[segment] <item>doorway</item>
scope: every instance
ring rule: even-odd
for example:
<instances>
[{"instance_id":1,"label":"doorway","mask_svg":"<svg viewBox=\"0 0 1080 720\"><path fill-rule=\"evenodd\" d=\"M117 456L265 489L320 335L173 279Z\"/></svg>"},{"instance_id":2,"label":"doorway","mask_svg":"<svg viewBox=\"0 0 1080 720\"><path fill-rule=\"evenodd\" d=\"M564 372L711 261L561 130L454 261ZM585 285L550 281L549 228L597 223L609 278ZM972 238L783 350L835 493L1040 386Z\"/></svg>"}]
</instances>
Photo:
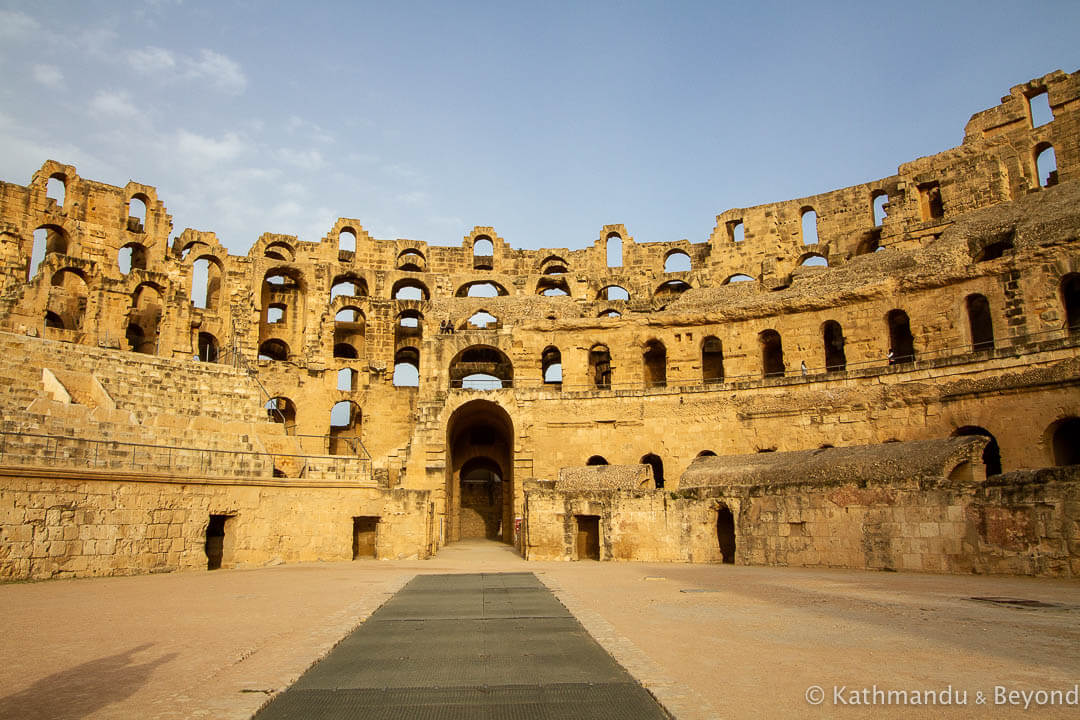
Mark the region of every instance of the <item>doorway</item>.
<instances>
[{"instance_id":1,"label":"doorway","mask_svg":"<svg viewBox=\"0 0 1080 720\"><path fill-rule=\"evenodd\" d=\"M515 509L521 501L516 496L513 478L513 451L514 433L512 420L506 411L496 403L485 400L473 400L462 405L452 414L447 426L447 447L446 508L445 543L472 538L484 538L512 544L515 540Z\"/></svg>"},{"instance_id":2,"label":"doorway","mask_svg":"<svg viewBox=\"0 0 1080 720\"><path fill-rule=\"evenodd\" d=\"M207 559L207 570L213 570L220 569L225 559L225 552L226 530L233 516L227 515L213 514L209 517L204 546Z\"/></svg>"},{"instance_id":3,"label":"doorway","mask_svg":"<svg viewBox=\"0 0 1080 720\"><path fill-rule=\"evenodd\" d=\"M735 538L735 528L733 515L730 509L725 506L721 506L718 510L717 527L717 536L723 564L733 564L735 561L735 551L736 547Z\"/></svg>"},{"instance_id":4,"label":"doorway","mask_svg":"<svg viewBox=\"0 0 1080 720\"><path fill-rule=\"evenodd\" d=\"M599 520L599 516L587 515L575 515L576 527L576 560L600 560Z\"/></svg>"},{"instance_id":5,"label":"doorway","mask_svg":"<svg viewBox=\"0 0 1080 720\"><path fill-rule=\"evenodd\" d=\"M377 558L377 529L380 518L376 516L353 517L353 542L352 547L354 560L361 558Z\"/></svg>"}]
</instances>

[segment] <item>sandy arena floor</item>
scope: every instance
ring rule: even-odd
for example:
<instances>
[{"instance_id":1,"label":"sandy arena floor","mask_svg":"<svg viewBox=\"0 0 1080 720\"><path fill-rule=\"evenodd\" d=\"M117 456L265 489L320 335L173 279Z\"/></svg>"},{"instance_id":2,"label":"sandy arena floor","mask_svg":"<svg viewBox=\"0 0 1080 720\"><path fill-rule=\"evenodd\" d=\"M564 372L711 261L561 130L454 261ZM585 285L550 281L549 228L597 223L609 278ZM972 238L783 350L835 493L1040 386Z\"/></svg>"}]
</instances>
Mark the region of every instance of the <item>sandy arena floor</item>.
<instances>
[{"instance_id":1,"label":"sandy arena floor","mask_svg":"<svg viewBox=\"0 0 1080 720\"><path fill-rule=\"evenodd\" d=\"M0 585L5 628L0 653L0 718L43 719L94 718L249 718L275 691L281 691L416 573L531 571L546 584L609 652L678 718L822 716L971 717L1078 717L1080 705L1039 705L1051 700L1070 701L1068 693L1040 695L1035 691L1071 691L1080 681L1080 585L1077 581L728 566L619 563L525 563L507 546L471 541L450 546L431 561L307 564L258 569ZM914 693L936 692L937 702L951 698L953 706L912 706ZM1047 603L1048 608L975 601L972 597L1002 597ZM908 691L906 705L901 695L873 695L873 689ZM809 703L818 687L824 695L820 705Z\"/></svg>"}]
</instances>

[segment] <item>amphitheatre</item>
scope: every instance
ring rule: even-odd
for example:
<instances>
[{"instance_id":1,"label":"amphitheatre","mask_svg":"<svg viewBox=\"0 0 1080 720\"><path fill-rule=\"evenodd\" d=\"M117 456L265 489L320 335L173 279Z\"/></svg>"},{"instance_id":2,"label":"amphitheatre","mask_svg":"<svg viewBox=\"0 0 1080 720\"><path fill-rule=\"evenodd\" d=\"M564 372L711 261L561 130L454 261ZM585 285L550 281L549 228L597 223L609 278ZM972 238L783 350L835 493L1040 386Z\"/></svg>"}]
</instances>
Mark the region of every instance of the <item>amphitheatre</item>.
<instances>
[{"instance_id":1,"label":"amphitheatre","mask_svg":"<svg viewBox=\"0 0 1080 720\"><path fill-rule=\"evenodd\" d=\"M0 579L8 581L135 575L357 560L427 561L462 541L493 540L530 566L563 561L613 561L1079 578L1080 563L1080 74L1057 71L1011 88L1000 104L972 115L960 146L904 163L889 177L806 197L723 211L706 241L635 242L629 228L614 223L579 248L516 249L492 227L474 227L454 248L370 237L359 219L340 218L317 243L265 231L244 256L230 255L212 232L175 227L155 187L133 181L120 188L80 177L75 167L48 159L26 185L0 182L0 399ZM1048 104L1052 119L1038 123L1035 104Z\"/></svg>"}]
</instances>

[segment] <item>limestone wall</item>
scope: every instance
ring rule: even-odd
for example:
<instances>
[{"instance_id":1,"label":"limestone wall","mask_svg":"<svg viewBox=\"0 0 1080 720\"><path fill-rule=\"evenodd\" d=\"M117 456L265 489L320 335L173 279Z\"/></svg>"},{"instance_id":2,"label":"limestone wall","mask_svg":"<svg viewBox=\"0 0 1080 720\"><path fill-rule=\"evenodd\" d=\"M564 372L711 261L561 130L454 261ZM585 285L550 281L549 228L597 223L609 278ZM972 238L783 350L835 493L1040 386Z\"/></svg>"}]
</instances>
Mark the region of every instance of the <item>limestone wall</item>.
<instances>
[{"instance_id":1,"label":"limestone wall","mask_svg":"<svg viewBox=\"0 0 1080 720\"><path fill-rule=\"evenodd\" d=\"M376 546L377 557L394 559L426 557L430 550L431 515L427 492L275 482L225 482L208 478L183 478L122 473L103 473L0 467L0 579L9 580L132 574L207 569L207 530L211 515L226 515L223 567L250 567L287 562L338 561L353 559L353 517L379 517Z\"/></svg>"}]
</instances>

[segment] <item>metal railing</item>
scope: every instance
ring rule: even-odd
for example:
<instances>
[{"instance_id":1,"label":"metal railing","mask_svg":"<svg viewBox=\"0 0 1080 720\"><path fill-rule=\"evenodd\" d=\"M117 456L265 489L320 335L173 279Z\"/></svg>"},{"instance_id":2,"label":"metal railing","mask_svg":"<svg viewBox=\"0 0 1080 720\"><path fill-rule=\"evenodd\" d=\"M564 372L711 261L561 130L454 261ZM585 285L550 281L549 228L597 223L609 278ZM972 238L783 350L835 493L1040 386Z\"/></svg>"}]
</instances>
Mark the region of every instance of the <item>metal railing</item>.
<instances>
[{"instance_id":1,"label":"metal railing","mask_svg":"<svg viewBox=\"0 0 1080 720\"><path fill-rule=\"evenodd\" d=\"M346 482L354 478L358 484L370 484L372 476L370 459L349 455L319 455L189 447L127 442L13 431L0 431L0 464L16 464L53 465L82 468L154 472L198 476L263 477L323 479L328 478Z\"/></svg>"}]
</instances>

